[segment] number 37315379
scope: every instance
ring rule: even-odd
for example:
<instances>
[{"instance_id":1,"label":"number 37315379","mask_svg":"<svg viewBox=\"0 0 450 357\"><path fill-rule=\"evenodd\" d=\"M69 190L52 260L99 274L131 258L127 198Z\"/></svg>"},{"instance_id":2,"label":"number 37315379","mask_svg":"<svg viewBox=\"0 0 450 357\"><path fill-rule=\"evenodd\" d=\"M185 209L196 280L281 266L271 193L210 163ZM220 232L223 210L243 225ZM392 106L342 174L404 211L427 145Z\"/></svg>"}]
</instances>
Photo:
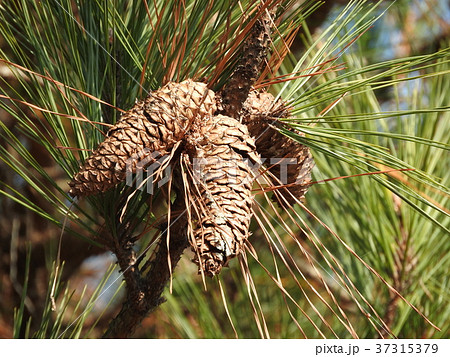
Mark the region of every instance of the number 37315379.
<instances>
[{"instance_id":1,"label":"number 37315379","mask_svg":"<svg viewBox=\"0 0 450 357\"><path fill-rule=\"evenodd\" d=\"M384 354L389 353L395 354L396 353L402 353L400 354L409 353L407 354L414 353L418 354L437 353L438 351L438 344L420 343L409 343L405 344L387 343L383 344L376 344L376 353Z\"/></svg>"}]
</instances>

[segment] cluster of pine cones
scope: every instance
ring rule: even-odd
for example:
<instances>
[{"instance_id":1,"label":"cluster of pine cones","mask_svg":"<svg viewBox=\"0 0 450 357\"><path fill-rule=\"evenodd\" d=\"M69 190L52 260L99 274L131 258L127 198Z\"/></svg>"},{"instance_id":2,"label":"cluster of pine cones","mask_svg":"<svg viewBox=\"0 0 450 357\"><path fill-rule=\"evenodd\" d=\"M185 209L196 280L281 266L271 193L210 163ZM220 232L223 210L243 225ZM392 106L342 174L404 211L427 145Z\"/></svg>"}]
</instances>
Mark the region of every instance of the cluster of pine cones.
<instances>
[{"instance_id":1,"label":"cluster of pine cones","mask_svg":"<svg viewBox=\"0 0 450 357\"><path fill-rule=\"evenodd\" d=\"M217 275L229 260L240 253L249 234L253 198L252 187L259 170L270 174L273 186L280 186L280 167L269 160L275 158L295 160L287 168L287 181L272 197L280 205L295 203L297 199L303 198L309 184L312 165L311 155L307 147L289 139L276 130L280 124L277 118L287 117L289 113L282 101L276 101L270 93L251 91L237 118L221 115L220 95L216 94L203 83L187 80L180 83L170 82L141 101L123 115L113 128L109 130L105 139L91 155L71 181L69 194L74 197L86 196L106 191L136 173L136 168L144 161L148 167L162 157L175 158L174 150L178 148L187 159L191 171L190 182L184 182L185 197L191 197L185 204L192 214L190 242L200 271L210 276Z\"/></svg>"}]
</instances>

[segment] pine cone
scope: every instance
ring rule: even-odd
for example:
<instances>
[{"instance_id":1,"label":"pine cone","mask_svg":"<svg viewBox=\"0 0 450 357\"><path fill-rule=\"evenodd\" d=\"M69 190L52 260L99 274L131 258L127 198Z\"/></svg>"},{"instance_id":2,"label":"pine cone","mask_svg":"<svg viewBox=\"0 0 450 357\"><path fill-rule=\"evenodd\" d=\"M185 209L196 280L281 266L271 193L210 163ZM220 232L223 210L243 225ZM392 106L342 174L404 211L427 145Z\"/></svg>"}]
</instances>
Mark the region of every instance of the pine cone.
<instances>
[{"instance_id":1,"label":"pine cone","mask_svg":"<svg viewBox=\"0 0 450 357\"><path fill-rule=\"evenodd\" d=\"M286 199L289 204L295 204L296 199L303 199L309 187L308 185L311 181L310 173L314 165L311 153L308 147L297 142L280 133L276 128L281 128L283 124L277 118L289 117L289 112L282 101L275 101L274 97L269 93L262 92L260 93L254 91L249 94L247 101L244 104L242 115L242 122L247 125L249 132L255 140L257 150L265 161L264 163L275 178L271 178L274 186L286 185L288 186L277 191ZM277 194L273 194L272 200L282 206L283 201ZM288 129L294 132L298 135L304 136L305 135L290 128ZM277 159L285 159L284 163L276 163Z\"/></svg>"},{"instance_id":2,"label":"pine cone","mask_svg":"<svg viewBox=\"0 0 450 357\"><path fill-rule=\"evenodd\" d=\"M158 159L158 154L162 156L168 153L174 145L184 137L185 132L189 129L192 122L204 116L211 116L216 110L214 94L205 84L187 80L181 83L169 83L160 89L152 93L145 99L136 103L134 107L124 113L115 126L108 131L106 138L85 162L83 166L69 184L71 188L69 192L71 196L85 196L106 191L126 179L127 163L131 171L135 173L136 165L146 158L146 164L150 165Z\"/></svg>"},{"instance_id":3,"label":"pine cone","mask_svg":"<svg viewBox=\"0 0 450 357\"><path fill-rule=\"evenodd\" d=\"M191 187L191 193L197 193L195 205L198 209L196 220L198 224L194 228L194 240L191 244L195 255L194 261L199 265L199 272L204 271L209 277L220 273L222 266L226 265L229 260L240 253L249 234L249 227L252 214L251 208L253 200L251 190L254 179L252 167L259 164L259 157L256 152L254 142L250 136L246 127L238 121L230 117L218 115L204 123L199 138L193 137L190 143L193 148L191 157L197 186Z\"/></svg>"}]
</instances>

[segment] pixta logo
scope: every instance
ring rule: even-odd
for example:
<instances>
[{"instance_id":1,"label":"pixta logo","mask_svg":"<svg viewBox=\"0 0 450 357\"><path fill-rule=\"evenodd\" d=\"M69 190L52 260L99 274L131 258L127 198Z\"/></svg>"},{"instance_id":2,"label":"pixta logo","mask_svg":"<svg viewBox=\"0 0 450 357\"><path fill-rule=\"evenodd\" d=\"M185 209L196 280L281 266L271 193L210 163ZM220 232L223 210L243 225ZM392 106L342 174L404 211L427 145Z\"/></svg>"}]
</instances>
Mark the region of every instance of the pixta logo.
<instances>
[{"instance_id":1,"label":"pixta logo","mask_svg":"<svg viewBox=\"0 0 450 357\"><path fill-rule=\"evenodd\" d=\"M257 175L262 163L266 163L266 167L271 168L279 165L277 181L277 185L292 184L303 184L311 182L311 171L317 181L325 178L315 166L313 170L314 162L312 158L307 158L302 164L302 168L296 177L295 181L288 177L288 166L297 164L296 158L261 158L260 162L254 163L247 159L238 162L235 160L225 160L218 157L212 158L196 157L192 159L192 170L193 184L204 184L208 181L213 180L220 180L224 183L235 184L248 184L247 180L252 182ZM158 189L170 181L171 173L170 156L157 151L151 151L148 149L144 149L130 157L126 162L126 184L141 191L145 191L150 194L154 194L154 189L156 182ZM242 177L242 169L239 168L243 164L250 168L253 177Z\"/></svg>"},{"instance_id":2,"label":"pixta logo","mask_svg":"<svg viewBox=\"0 0 450 357\"><path fill-rule=\"evenodd\" d=\"M168 182L171 176L171 167L169 163L170 156L166 154L164 156L161 152L157 151L152 152L148 149L144 149L130 157L126 162L126 185L131 187L135 186L137 190L145 191L150 194L153 194L155 181L157 184L157 188L161 187Z\"/></svg>"}]
</instances>

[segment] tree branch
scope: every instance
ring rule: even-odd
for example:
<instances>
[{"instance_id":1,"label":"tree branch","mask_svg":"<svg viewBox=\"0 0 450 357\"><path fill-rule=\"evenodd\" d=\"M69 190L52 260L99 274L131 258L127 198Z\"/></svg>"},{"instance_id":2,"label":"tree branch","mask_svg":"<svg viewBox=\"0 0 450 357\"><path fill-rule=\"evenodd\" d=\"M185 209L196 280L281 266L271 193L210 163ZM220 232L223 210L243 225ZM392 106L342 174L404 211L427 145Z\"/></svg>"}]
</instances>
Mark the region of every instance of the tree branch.
<instances>
[{"instance_id":1,"label":"tree branch","mask_svg":"<svg viewBox=\"0 0 450 357\"><path fill-rule=\"evenodd\" d=\"M184 209L184 202L182 202L182 213L173 220L171 226L165 229L162 237L159 241L155 256L147 272L139 270L136 255L132 248L132 243L130 239L126 239L123 244L118 245L115 250L119 265L123 273L126 284L127 296L121 310L114 320L112 320L106 332L104 333L103 338L126 338L132 335L136 328L147 315L157 308L160 304L164 302L164 298L161 296L183 252L188 245L187 233L187 216ZM170 230L169 249L167 249L167 231ZM180 201L178 197L174 205L180 206ZM169 266L169 255L171 267Z\"/></svg>"},{"instance_id":2,"label":"tree branch","mask_svg":"<svg viewBox=\"0 0 450 357\"><path fill-rule=\"evenodd\" d=\"M221 102L222 108L219 113L225 115L235 118L238 118L243 105L247 98L251 88L261 74L261 70L267 57L267 51L270 44L271 30L273 23L272 17L275 13L278 6L278 1L269 1L265 2L253 24L250 23L251 28L248 36L242 45L241 56L233 73L222 90L218 93L218 97Z\"/></svg>"}]
</instances>

